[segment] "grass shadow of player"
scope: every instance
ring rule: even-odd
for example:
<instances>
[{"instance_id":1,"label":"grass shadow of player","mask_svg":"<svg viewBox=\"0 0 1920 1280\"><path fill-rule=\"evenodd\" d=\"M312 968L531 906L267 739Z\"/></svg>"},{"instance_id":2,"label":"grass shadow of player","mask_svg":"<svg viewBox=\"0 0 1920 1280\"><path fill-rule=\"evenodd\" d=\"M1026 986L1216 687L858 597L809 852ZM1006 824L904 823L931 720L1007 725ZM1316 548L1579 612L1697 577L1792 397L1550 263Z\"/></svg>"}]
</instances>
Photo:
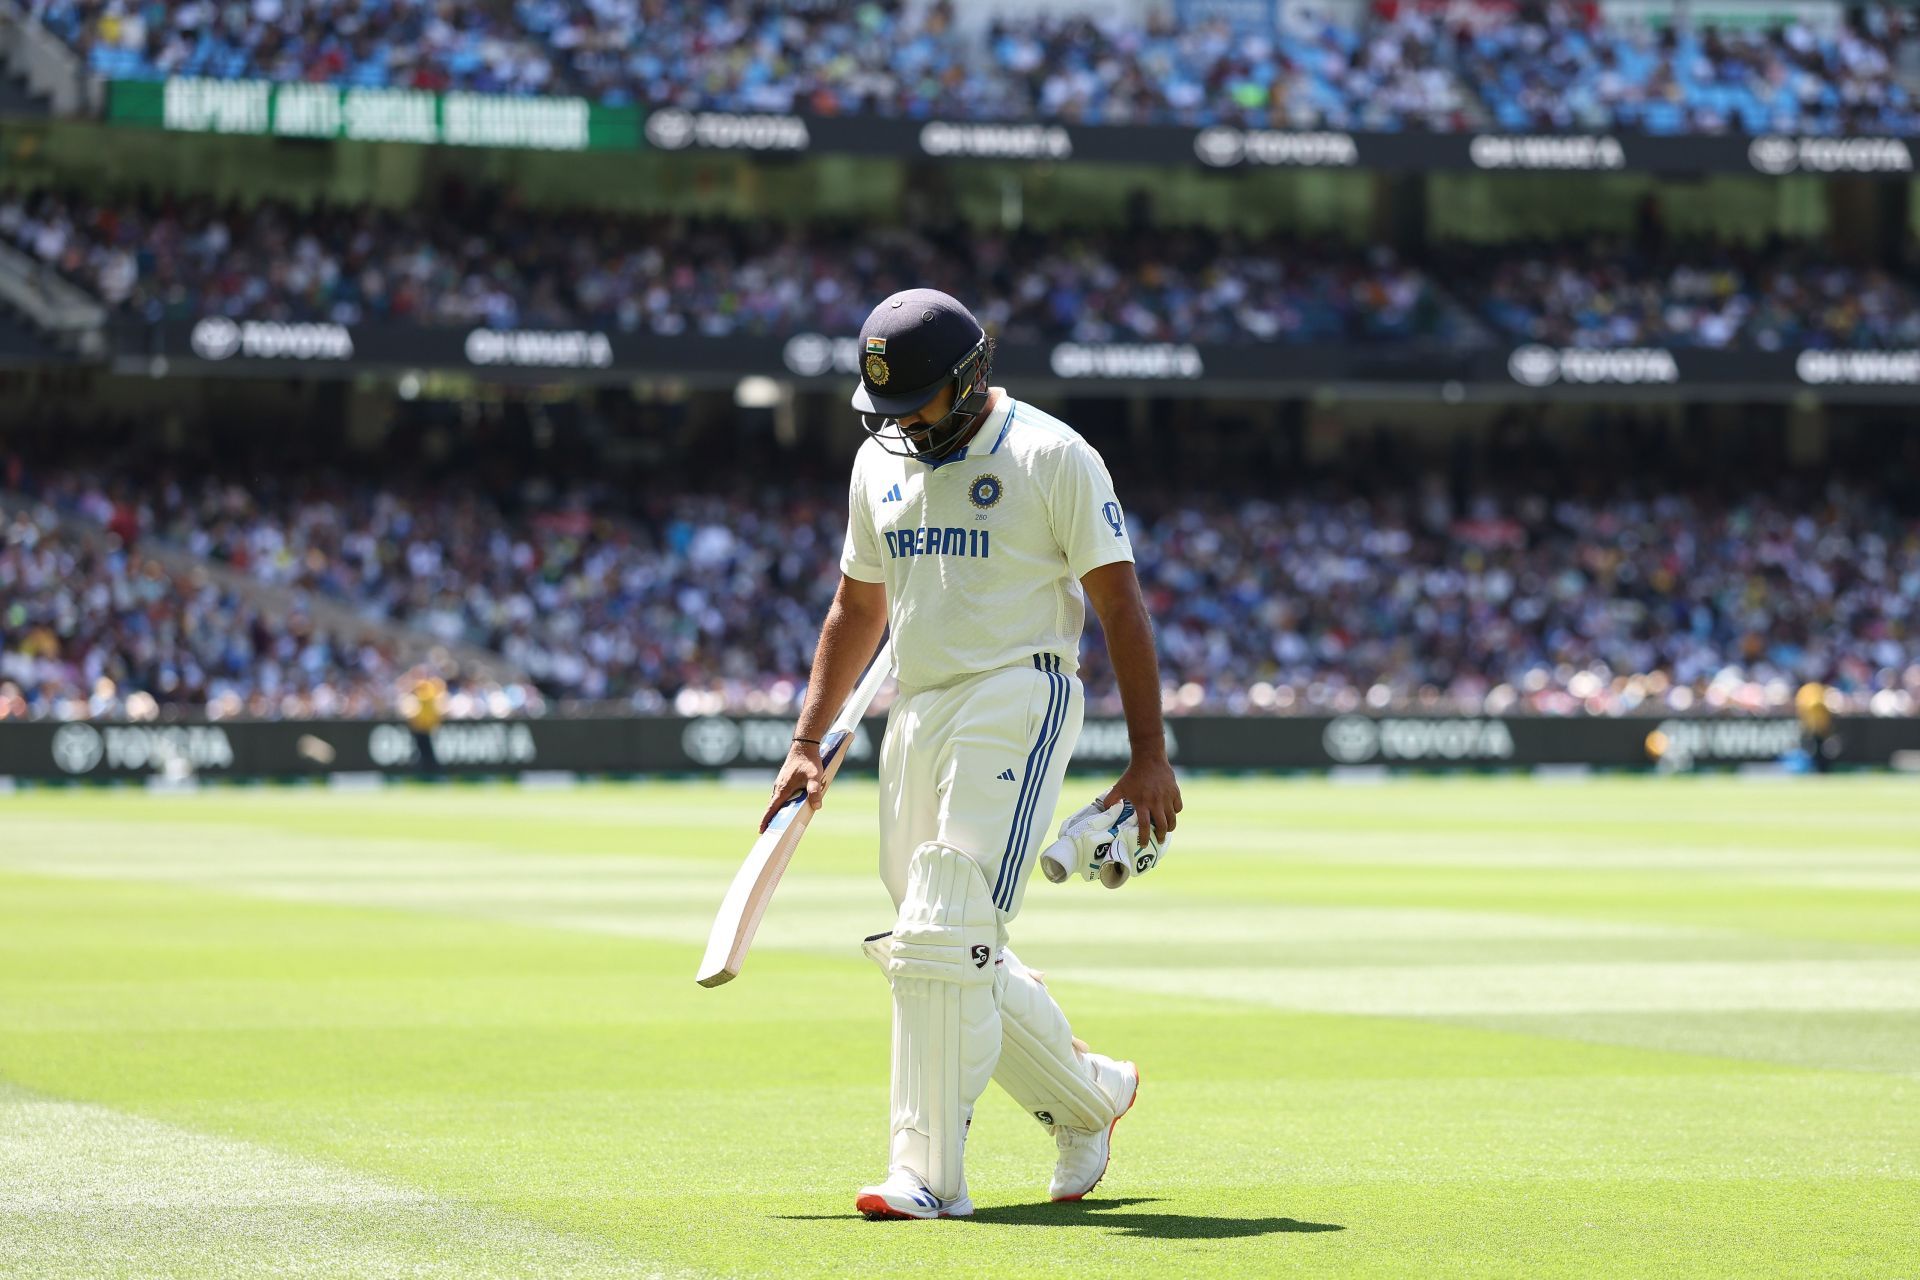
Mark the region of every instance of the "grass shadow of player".
<instances>
[{"instance_id":1,"label":"grass shadow of player","mask_svg":"<svg viewBox=\"0 0 1920 1280\"><path fill-rule=\"evenodd\" d=\"M1309 1222L1283 1217L1238 1218L1174 1213L1114 1212L1131 1206L1158 1203L1155 1197L1120 1198L1110 1200L994 1206L977 1209L969 1220L980 1223L1037 1226L1107 1228L1132 1237L1158 1239L1241 1239L1281 1233L1319 1233L1345 1230L1342 1224ZM777 1215L784 1218L803 1219L854 1218L858 1214L830 1214L822 1215Z\"/></svg>"},{"instance_id":2,"label":"grass shadow of player","mask_svg":"<svg viewBox=\"0 0 1920 1280\"><path fill-rule=\"evenodd\" d=\"M1345 1230L1341 1224L1309 1222L1283 1217L1242 1218L1162 1212L1114 1212L1137 1205L1158 1203L1154 1197L1125 1197L1108 1200L995 1206L976 1210L973 1221L1019 1225L1099 1227L1114 1230L1126 1236L1157 1239L1242 1239L1281 1233L1315 1233Z\"/></svg>"}]
</instances>

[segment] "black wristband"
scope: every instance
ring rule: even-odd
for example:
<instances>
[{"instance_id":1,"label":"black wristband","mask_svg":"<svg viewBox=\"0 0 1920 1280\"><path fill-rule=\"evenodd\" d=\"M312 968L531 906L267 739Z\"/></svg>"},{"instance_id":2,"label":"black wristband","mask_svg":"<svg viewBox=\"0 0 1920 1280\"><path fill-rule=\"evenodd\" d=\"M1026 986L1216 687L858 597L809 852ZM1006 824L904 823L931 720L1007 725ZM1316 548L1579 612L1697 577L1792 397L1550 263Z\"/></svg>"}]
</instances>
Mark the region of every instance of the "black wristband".
<instances>
[{"instance_id":1,"label":"black wristband","mask_svg":"<svg viewBox=\"0 0 1920 1280\"><path fill-rule=\"evenodd\" d=\"M814 745L822 745L821 740L796 736L791 740L795 743L804 743Z\"/></svg>"}]
</instances>

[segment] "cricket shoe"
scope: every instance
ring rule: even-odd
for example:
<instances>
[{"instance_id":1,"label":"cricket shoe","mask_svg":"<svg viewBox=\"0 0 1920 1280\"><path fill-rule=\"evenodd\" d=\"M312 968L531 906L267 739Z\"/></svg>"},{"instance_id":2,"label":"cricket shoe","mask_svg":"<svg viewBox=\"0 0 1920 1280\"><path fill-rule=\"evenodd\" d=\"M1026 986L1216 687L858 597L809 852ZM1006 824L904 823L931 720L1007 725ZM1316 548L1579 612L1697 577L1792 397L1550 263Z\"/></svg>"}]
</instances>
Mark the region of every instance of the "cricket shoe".
<instances>
[{"instance_id":1,"label":"cricket shoe","mask_svg":"<svg viewBox=\"0 0 1920 1280\"><path fill-rule=\"evenodd\" d=\"M1118 1110L1114 1120L1105 1128L1089 1133L1056 1125L1054 1135L1059 1154L1049 1191L1051 1200L1057 1202L1081 1200L1096 1187L1103 1177L1110 1159L1113 1129L1132 1107L1137 1097L1141 1077L1138 1067L1132 1062L1116 1061L1099 1054L1087 1054L1099 1086L1114 1102Z\"/></svg>"},{"instance_id":2,"label":"cricket shoe","mask_svg":"<svg viewBox=\"0 0 1920 1280\"><path fill-rule=\"evenodd\" d=\"M909 1172L895 1169L882 1184L863 1188L856 1199L856 1209L870 1220L895 1218L922 1219L968 1217L974 1213L974 1206L963 1182L960 1196L945 1202L936 1197L919 1178Z\"/></svg>"}]
</instances>

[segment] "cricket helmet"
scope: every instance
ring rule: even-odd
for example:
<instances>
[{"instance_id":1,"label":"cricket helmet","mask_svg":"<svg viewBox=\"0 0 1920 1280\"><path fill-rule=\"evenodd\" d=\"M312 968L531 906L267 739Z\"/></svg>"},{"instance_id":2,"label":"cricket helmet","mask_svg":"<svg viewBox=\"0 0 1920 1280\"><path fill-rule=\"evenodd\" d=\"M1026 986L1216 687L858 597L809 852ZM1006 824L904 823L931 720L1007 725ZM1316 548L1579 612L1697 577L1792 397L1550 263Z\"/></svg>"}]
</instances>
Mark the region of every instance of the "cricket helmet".
<instances>
[{"instance_id":1,"label":"cricket helmet","mask_svg":"<svg viewBox=\"0 0 1920 1280\"><path fill-rule=\"evenodd\" d=\"M988 401L992 344L981 324L964 305L942 291L913 288L896 293L877 305L862 326L859 343L861 377L850 398L866 429L891 453L923 460L942 459L973 430ZM951 384L956 388L952 409L935 422L918 424L909 432L901 427L899 418L918 412Z\"/></svg>"}]
</instances>

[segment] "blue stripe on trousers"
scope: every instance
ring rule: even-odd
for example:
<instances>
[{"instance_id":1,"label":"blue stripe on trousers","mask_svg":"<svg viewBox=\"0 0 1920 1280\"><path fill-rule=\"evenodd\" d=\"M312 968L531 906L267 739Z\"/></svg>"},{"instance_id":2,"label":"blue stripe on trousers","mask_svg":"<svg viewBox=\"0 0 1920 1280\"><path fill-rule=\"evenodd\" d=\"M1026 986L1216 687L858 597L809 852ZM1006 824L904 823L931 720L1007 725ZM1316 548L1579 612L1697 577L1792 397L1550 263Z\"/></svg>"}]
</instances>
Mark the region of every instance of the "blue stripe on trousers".
<instances>
[{"instance_id":1,"label":"blue stripe on trousers","mask_svg":"<svg viewBox=\"0 0 1920 1280\"><path fill-rule=\"evenodd\" d=\"M1057 745L1059 735L1070 707L1071 691L1066 676L1055 674L1048 677L1058 685L1060 693L1060 710L1047 741L1045 750L1040 763L1040 772L1042 779L1050 768L1052 756ZM1030 834L1022 839L1008 893L1007 910L1011 910L1013 897L1017 890L1023 874L1026 857L1030 851ZM1025 825L1029 832L1040 792L1044 788L1036 788L1035 799L1030 806Z\"/></svg>"},{"instance_id":2,"label":"blue stripe on trousers","mask_svg":"<svg viewBox=\"0 0 1920 1280\"><path fill-rule=\"evenodd\" d=\"M1065 677L1057 673L1058 660L1056 655L1044 655L1044 670L1049 684L1049 699L1041 730L1027 761L1027 778L1019 796L994 894L995 903L1002 911L1010 911L1031 841L1031 826L1046 773L1070 704L1070 688ZM1043 659L1037 655L1035 664L1040 665Z\"/></svg>"},{"instance_id":3,"label":"blue stripe on trousers","mask_svg":"<svg viewBox=\"0 0 1920 1280\"><path fill-rule=\"evenodd\" d=\"M1044 775L1037 767L1049 725L1055 715L1058 692L1049 675L1048 703L1040 731L1026 761L1024 778L1018 795L999 874L993 892L994 902L1004 910L1011 908L1001 901L1011 897L1007 891L1008 871L1013 862L1016 845L1024 839L1022 816L1031 808L1034 795ZM1035 668L1045 671L1044 655L1034 655Z\"/></svg>"}]
</instances>

